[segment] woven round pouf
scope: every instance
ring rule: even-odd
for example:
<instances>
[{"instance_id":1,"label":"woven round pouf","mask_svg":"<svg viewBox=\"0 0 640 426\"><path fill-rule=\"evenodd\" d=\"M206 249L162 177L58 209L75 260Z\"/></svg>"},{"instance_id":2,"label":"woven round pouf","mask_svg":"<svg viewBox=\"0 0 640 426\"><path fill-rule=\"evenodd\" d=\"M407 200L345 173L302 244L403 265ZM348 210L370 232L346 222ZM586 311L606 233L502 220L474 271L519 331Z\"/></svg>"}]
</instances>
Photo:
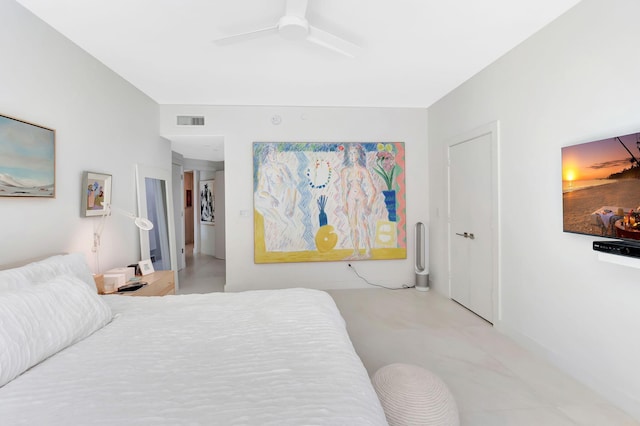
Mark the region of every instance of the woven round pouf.
<instances>
[{"instance_id":1,"label":"woven round pouf","mask_svg":"<svg viewBox=\"0 0 640 426\"><path fill-rule=\"evenodd\" d=\"M404 364L392 364L381 368L375 373L372 379L373 386L377 393L390 426L421 425L459 425L459 418L457 406L454 398L446 385L438 376L427 370L416 366Z\"/></svg>"}]
</instances>

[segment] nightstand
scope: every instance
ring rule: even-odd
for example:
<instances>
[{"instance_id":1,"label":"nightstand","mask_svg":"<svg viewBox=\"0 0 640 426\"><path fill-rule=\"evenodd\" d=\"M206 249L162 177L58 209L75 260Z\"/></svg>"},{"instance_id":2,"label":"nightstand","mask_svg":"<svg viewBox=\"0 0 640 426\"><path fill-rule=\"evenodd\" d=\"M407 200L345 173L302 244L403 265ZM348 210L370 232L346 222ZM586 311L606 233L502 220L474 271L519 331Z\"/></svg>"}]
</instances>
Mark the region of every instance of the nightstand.
<instances>
[{"instance_id":1,"label":"nightstand","mask_svg":"<svg viewBox=\"0 0 640 426\"><path fill-rule=\"evenodd\" d=\"M147 285L135 291L116 293L111 293L127 296L158 296L171 295L175 294L175 272L171 270L166 271L159 271L143 276L139 277L141 282L147 282ZM101 287L97 287L101 289L100 294L104 294ZM95 281L98 281L97 276Z\"/></svg>"}]
</instances>

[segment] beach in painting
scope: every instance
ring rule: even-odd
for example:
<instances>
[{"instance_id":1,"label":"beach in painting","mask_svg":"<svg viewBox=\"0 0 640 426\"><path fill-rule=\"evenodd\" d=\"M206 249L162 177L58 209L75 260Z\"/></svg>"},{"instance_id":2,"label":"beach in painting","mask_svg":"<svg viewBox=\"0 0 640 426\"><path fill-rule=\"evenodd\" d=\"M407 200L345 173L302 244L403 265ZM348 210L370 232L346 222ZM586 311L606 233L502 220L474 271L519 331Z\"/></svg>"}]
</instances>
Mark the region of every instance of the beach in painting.
<instances>
[{"instance_id":1,"label":"beach in painting","mask_svg":"<svg viewBox=\"0 0 640 426\"><path fill-rule=\"evenodd\" d=\"M604 206L616 206L636 209L640 204L640 180L636 179L623 179L600 185L587 187L583 189L579 189L563 192L563 199L564 231L589 234L592 234L597 231L591 217L592 213Z\"/></svg>"}]
</instances>

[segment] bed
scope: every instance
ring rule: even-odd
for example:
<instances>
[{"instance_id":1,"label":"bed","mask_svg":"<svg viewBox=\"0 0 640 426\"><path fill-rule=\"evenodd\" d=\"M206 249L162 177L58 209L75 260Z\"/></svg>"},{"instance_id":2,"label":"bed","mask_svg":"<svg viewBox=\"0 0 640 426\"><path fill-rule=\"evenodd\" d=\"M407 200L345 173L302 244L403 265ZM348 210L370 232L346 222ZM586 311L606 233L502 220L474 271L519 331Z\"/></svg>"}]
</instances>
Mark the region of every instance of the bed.
<instances>
[{"instance_id":1,"label":"bed","mask_svg":"<svg viewBox=\"0 0 640 426\"><path fill-rule=\"evenodd\" d=\"M98 424L123 425L175 424L240 425L385 425L385 417L369 378L349 339L344 322L330 296L324 292L306 289L275 290L155 297L98 296L81 254L54 257L0 273L0 421L3 425Z\"/></svg>"}]
</instances>

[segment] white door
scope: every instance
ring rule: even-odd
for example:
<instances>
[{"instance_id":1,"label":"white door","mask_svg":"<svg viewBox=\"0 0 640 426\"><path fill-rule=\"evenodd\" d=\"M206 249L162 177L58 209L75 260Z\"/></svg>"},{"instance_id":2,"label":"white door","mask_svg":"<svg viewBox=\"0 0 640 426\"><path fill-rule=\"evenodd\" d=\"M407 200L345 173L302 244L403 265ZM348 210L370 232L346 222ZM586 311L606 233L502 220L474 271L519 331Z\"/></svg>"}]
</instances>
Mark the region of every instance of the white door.
<instances>
[{"instance_id":1,"label":"white door","mask_svg":"<svg viewBox=\"0 0 640 426\"><path fill-rule=\"evenodd\" d=\"M494 141L497 133L477 131L478 134L461 138L449 146L449 210L450 286L452 299L456 301L493 324L497 311L497 252L497 184L496 145Z\"/></svg>"}]
</instances>

